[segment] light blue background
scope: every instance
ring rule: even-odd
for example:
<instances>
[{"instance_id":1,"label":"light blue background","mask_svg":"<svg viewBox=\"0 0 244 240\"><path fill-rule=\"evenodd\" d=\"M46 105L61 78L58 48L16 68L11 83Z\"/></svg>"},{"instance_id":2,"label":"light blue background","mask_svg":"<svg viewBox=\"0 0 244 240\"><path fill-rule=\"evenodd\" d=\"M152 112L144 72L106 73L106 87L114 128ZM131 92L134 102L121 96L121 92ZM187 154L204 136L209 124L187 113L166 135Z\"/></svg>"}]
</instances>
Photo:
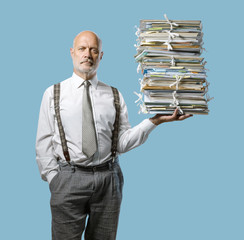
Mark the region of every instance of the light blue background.
<instances>
[{"instance_id":1,"label":"light blue background","mask_svg":"<svg viewBox=\"0 0 244 240\"><path fill-rule=\"evenodd\" d=\"M207 0L203 1L187 0L161 1L153 0L119 1L2 1L0 5L1 35L1 135L1 167L0 182L1 186L0 209L1 226L0 239L51 240L50 224L51 220L49 205L50 194L47 183L41 180L35 159L35 140L39 109L43 92L48 86L68 78L72 73L72 63L69 52L74 36L81 31L89 29L95 31L103 40L104 57L101 63L98 76L100 80L117 87L122 93L127 103L131 125L135 125L148 116L137 114L138 108L134 102L137 98L132 91L139 91L138 78L142 76L137 74L134 59L136 38L134 25L139 25L139 19L162 19L165 12L170 19L202 20L204 35L204 47L208 50L204 54L208 70L208 80L211 84L209 94L215 98L209 105L211 111L209 116L196 116L183 122L168 123L160 126L153 131L144 145L120 157L125 179L124 194L117 240L133 239L198 240L244 240L243 149L243 62L243 7L241 1L233 0L228 2Z\"/></svg>"}]
</instances>

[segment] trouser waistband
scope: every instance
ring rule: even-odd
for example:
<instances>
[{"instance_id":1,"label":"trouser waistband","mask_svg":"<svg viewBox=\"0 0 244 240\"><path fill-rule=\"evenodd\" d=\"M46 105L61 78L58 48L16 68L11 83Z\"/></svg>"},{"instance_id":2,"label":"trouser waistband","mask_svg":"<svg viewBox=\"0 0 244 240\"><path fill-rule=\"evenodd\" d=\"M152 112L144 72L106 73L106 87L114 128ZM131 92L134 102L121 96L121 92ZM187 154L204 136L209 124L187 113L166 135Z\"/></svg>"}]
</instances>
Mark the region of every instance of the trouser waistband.
<instances>
[{"instance_id":1,"label":"trouser waistband","mask_svg":"<svg viewBox=\"0 0 244 240\"><path fill-rule=\"evenodd\" d=\"M69 167L74 170L79 170L91 172L100 171L109 170L114 164L118 163L118 157L114 158L111 159L106 162L98 165L92 166L84 166L76 164L72 162L70 163L60 164L60 168L62 169L63 168Z\"/></svg>"}]
</instances>

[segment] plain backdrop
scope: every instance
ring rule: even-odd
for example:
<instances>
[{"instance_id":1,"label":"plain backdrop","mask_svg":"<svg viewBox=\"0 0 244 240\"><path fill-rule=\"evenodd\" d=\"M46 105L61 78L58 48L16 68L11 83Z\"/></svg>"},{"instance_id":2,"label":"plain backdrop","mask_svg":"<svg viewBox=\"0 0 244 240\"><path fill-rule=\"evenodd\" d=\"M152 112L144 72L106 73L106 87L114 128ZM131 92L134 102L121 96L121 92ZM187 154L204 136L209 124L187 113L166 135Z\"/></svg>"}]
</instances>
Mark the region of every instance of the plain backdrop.
<instances>
[{"instance_id":1,"label":"plain backdrop","mask_svg":"<svg viewBox=\"0 0 244 240\"><path fill-rule=\"evenodd\" d=\"M94 30L103 40L104 57L99 67L98 78L108 84L117 87L123 95L128 107L130 124L134 126L150 115L138 114L138 108L134 102L137 98L133 91L140 92L138 79L142 76L136 72L137 65L134 60L136 38L134 25L139 26L139 19L162 19L165 12L169 19L192 20L201 20L203 25L205 51L203 55L207 63L210 96L215 98L209 104L210 112L208 116L197 115L183 122L167 123L156 128L151 134L145 144L121 156L120 160L125 179L124 192L118 231L117 240L154 239L177 240L244 240L243 147L243 65L243 7L240 0L224 1L175 0L169 1L156 0L92 1L15 1L0 2L1 36L0 40L1 76L0 94L1 112L0 136L1 140L0 208L0 218L1 224L0 239L7 240L21 239L30 240L51 240L51 217L49 204L50 194L47 183L41 180L35 158L35 141L39 110L42 96L46 88L71 76L72 72L72 63L69 51L76 34L84 30Z\"/></svg>"}]
</instances>

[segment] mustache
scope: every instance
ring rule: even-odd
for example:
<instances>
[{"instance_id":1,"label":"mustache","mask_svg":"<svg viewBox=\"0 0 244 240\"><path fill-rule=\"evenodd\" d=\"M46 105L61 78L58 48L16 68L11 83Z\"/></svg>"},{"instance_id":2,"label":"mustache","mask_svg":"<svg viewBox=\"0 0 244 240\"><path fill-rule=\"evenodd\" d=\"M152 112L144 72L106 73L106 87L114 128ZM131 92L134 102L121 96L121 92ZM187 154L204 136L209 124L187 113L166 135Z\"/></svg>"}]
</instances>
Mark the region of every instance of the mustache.
<instances>
[{"instance_id":1,"label":"mustache","mask_svg":"<svg viewBox=\"0 0 244 240\"><path fill-rule=\"evenodd\" d=\"M80 64L87 62L91 63L92 65L94 63L93 60L89 59L86 59L82 61L81 60Z\"/></svg>"}]
</instances>

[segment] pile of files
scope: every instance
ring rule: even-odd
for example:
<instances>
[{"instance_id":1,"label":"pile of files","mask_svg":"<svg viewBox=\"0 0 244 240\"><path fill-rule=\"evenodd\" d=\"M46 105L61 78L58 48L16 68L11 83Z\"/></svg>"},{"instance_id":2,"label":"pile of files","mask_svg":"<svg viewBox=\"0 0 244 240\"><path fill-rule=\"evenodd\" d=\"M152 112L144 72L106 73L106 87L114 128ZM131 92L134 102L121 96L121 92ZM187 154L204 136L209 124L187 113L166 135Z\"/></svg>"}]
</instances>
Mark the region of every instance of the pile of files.
<instances>
[{"instance_id":1,"label":"pile of files","mask_svg":"<svg viewBox=\"0 0 244 240\"><path fill-rule=\"evenodd\" d=\"M140 20L140 26L135 33L138 37L136 46L137 52L135 59L138 63L138 72L142 69L143 79L140 80L142 94L136 94L141 98L142 104L140 105L142 113L149 113L172 114L177 106L180 114L208 114L208 103L209 99L207 95L208 87L208 83L206 79L206 72L204 58L201 57L203 41L203 37L201 21L169 20L165 14L164 16L166 20Z\"/></svg>"}]
</instances>

